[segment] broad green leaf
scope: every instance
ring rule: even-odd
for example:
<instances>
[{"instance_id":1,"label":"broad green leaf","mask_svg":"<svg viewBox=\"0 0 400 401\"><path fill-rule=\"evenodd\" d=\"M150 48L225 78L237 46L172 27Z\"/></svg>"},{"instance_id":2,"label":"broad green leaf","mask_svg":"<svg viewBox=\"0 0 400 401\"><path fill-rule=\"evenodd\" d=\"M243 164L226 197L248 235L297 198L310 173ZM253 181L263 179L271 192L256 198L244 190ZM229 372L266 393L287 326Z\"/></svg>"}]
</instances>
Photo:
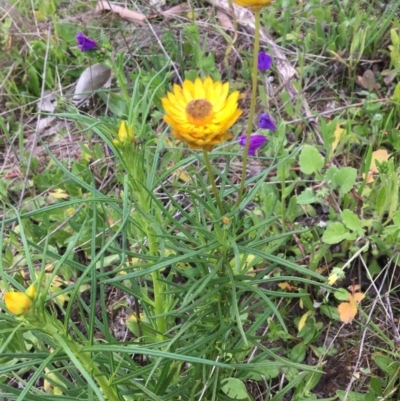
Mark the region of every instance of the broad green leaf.
<instances>
[{"instance_id":1,"label":"broad green leaf","mask_svg":"<svg viewBox=\"0 0 400 401\"><path fill-rule=\"evenodd\" d=\"M324 175L324 180L328 182L334 182L334 177L339 170L336 166L330 166L326 171ZM331 189L335 189L337 187L335 187Z\"/></svg>"},{"instance_id":2,"label":"broad green leaf","mask_svg":"<svg viewBox=\"0 0 400 401\"><path fill-rule=\"evenodd\" d=\"M400 365L398 362L384 355L377 353L373 355L373 359L375 362L379 367L381 369L386 373L392 376L398 372Z\"/></svg>"},{"instance_id":3,"label":"broad green leaf","mask_svg":"<svg viewBox=\"0 0 400 401\"><path fill-rule=\"evenodd\" d=\"M365 394L356 392L351 392L353 391L348 392L345 390L338 390L337 389L336 394L339 398L340 401L365 401Z\"/></svg>"},{"instance_id":4,"label":"broad green leaf","mask_svg":"<svg viewBox=\"0 0 400 401\"><path fill-rule=\"evenodd\" d=\"M400 110L400 81L396 86L394 91L392 99L397 108L398 113Z\"/></svg>"},{"instance_id":5,"label":"broad green leaf","mask_svg":"<svg viewBox=\"0 0 400 401\"><path fill-rule=\"evenodd\" d=\"M378 262L374 257L369 263L368 266L368 270L371 276L373 277L381 273L382 270Z\"/></svg>"},{"instance_id":6,"label":"broad green leaf","mask_svg":"<svg viewBox=\"0 0 400 401\"><path fill-rule=\"evenodd\" d=\"M343 224L339 222L335 222L331 224L330 224L325 231L322 237L322 241L328 244L336 244L350 237L350 233L349 232Z\"/></svg>"},{"instance_id":7,"label":"broad green leaf","mask_svg":"<svg viewBox=\"0 0 400 401\"><path fill-rule=\"evenodd\" d=\"M388 192L385 186L382 186L378 191L376 198L376 210L378 214L379 215L383 215L385 212L390 201L390 199L388 199Z\"/></svg>"},{"instance_id":8,"label":"broad green leaf","mask_svg":"<svg viewBox=\"0 0 400 401\"><path fill-rule=\"evenodd\" d=\"M247 374L246 373L245 379L249 379L257 381L260 381L273 379L279 376L280 372L280 370L278 366L261 366L259 367L254 367L254 371L252 371Z\"/></svg>"},{"instance_id":9,"label":"broad green leaf","mask_svg":"<svg viewBox=\"0 0 400 401\"><path fill-rule=\"evenodd\" d=\"M318 150L314 147L309 145L305 145L302 150L299 157L299 163L301 172L305 174L312 174L318 172L324 165L324 159Z\"/></svg>"},{"instance_id":10,"label":"broad green leaf","mask_svg":"<svg viewBox=\"0 0 400 401\"><path fill-rule=\"evenodd\" d=\"M302 193L297 196L297 204L300 205L309 204L313 203L317 201L317 197L316 197L312 188L306 188Z\"/></svg>"},{"instance_id":11,"label":"broad green leaf","mask_svg":"<svg viewBox=\"0 0 400 401\"><path fill-rule=\"evenodd\" d=\"M398 211L397 211L393 217L393 220L394 224L400 227L400 210Z\"/></svg>"},{"instance_id":12,"label":"broad green leaf","mask_svg":"<svg viewBox=\"0 0 400 401\"><path fill-rule=\"evenodd\" d=\"M348 300L350 295L348 291L347 290L343 288L339 288L338 290L334 292L334 296L337 300L342 301L346 301Z\"/></svg>"},{"instance_id":13,"label":"broad green leaf","mask_svg":"<svg viewBox=\"0 0 400 401\"><path fill-rule=\"evenodd\" d=\"M263 369L263 374L266 380L273 379L279 376L280 372L278 367L276 366L268 366Z\"/></svg>"},{"instance_id":14,"label":"broad green leaf","mask_svg":"<svg viewBox=\"0 0 400 401\"><path fill-rule=\"evenodd\" d=\"M380 396L383 394L382 391L382 384L381 379L375 376L371 377L369 385L376 395Z\"/></svg>"},{"instance_id":15,"label":"broad green leaf","mask_svg":"<svg viewBox=\"0 0 400 401\"><path fill-rule=\"evenodd\" d=\"M303 362L306 354L306 345L303 341L292 348L290 352L289 357L293 362L299 363Z\"/></svg>"},{"instance_id":16,"label":"broad green leaf","mask_svg":"<svg viewBox=\"0 0 400 401\"><path fill-rule=\"evenodd\" d=\"M341 215L342 221L345 226L351 230L356 232L359 235L364 235L363 224L362 222L356 214L350 210L344 210Z\"/></svg>"},{"instance_id":17,"label":"broad green leaf","mask_svg":"<svg viewBox=\"0 0 400 401\"><path fill-rule=\"evenodd\" d=\"M289 222L292 223L293 223L297 216L297 198L294 194L290 199L286 213L286 216Z\"/></svg>"},{"instance_id":18,"label":"broad green leaf","mask_svg":"<svg viewBox=\"0 0 400 401\"><path fill-rule=\"evenodd\" d=\"M334 320L339 320L339 314L337 308L332 306L326 305L321 305L320 309L323 314L328 317Z\"/></svg>"},{"instance_id":19,"label":"broad green leaf","mask_svg":"<svg viewBox=\"0 0 400 401\"><path fill-rule=\"evenodd\" d=\"M31 65L28 69L27 67L26 73L29 79L28 80L28 85L29 91L35 95L36 96L40 96L41 89L37 70Z\"/></svg>"},{"instance_id":20,"label":"broad green leaf","mask_svg":"<svg viewBox=\"0 0 400 401\"><path fill-rule=\"evenodd\" d=\"M357 174L357 170L354 168L350 167L346 167L341 169L336 173L334 177L334 181L335 185L339 188L339 192L340 196L342 196L350 191L353 187L356 181Z\"/></svg>"},{"instance_id":21,"label":"broad green leaf","mask_svg":"<svg viewBox=\"0 0 400 401\"><path fill-rule=\"evenodd\" d=\"M392 43L395 47L399 47L400 43L400 39L395 29L391 29L390 33L391 37L391 41Z\"/></svg>"},{"instance_id":22,"label":"broad green leaf","mask_svg":"<svg viewBox=\"0 0 400 401\"><path fill-rule=\"evenodd\" d=\"M378 401L378 400L375 395L374 391L371 389L365 396L364 401Z\"/></svg>"},{"instance_id":23,"label":"broad green leaf","mask_svg":"<svg viewBox=\"0 0 400 401\"><path fill-rule=\"evenodd\" d=\"M241 380L234 378L227 378L227 379L223 381L223 385L221 389L226 395L233 399L243 400L244 399L249 399L249 396L247 392L246 388L244 384Z\"/></svg>"}]
</instances>

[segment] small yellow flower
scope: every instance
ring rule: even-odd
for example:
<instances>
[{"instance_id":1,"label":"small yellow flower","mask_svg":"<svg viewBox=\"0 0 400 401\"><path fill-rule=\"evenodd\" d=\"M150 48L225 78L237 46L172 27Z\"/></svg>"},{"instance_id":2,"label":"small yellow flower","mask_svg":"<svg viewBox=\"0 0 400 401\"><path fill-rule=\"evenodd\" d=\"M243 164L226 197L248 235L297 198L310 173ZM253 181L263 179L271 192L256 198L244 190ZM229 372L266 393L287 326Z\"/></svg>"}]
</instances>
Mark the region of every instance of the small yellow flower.
<instances>
[{"instance_id":1,"label":"small yellow flower","mask_svg":"<svg viewBox=\"0 0 400 401\"><path fill-rule=\"evenodd\" d=\"M67 215L68 216L72 216L75 212L75 208L71 207L69 209L68 207L65 211L65 212Z\"/></svg>"},{"instance_id":2,"label":"small yellow flower","mask_svg":"<svg viewBox=\"0 0 400 401\"><path fill-rule=\"evenodd\" d=\"M255 11L261 9L262 7L271 5L271 0L233 0L236 4L241 6L244 7L250 7Z\"/></svg>"},{"instance_id":3,"label":"small yellow flower","mask_svg":"<svg viewBox=\"0 0 400 401\"><path fill-rule=\"evenodd\" d=\"M31 300L26 294L19 292L6 292L4 296L6 306L9 312L15 315L22 315L28 312L32 304Z\"/></svg>"},{"instance_id":4,"label":"small yellow flower","mask_svg":"<svg viewBox=\"0 0 400 401\"><path fill-rule=\"evenodd\" d=\"M334 273L330 275L327 279L327 283L330 285L332 285L336 283L336 282L339 278L340 277L336 274Z\"/></svg>"},{"instance_id":5,"label":"small yellow flower","mask_svg":"<svg viewBox=\"0 0 400 401\"><path fill-rule=\"evenodd\" d=\"M119 142L118 140L114 140L113 142L116 146L120 144L120 143L124 143L133 142L134 140L134 134L133 129L129 126L128 125L126 121L121 121L118 132L118 136Z\"/></svg>"},{"instance_id":6,"label":"small yellow flower","mask_svg":"<svg viewBox=\"0 0 400 401\"><path fill-rule=\"evenodd\" d=\"M230 219L226 216L223 216L222 218L222 222L226 225L230 223Z\"/></svg>"},{"instance_id":7,"label":"small yellow flower","mask_svg":"<svg viewBox=\"0 0 400 401\"><path fill-rule=\"evenodd\" d=\"M37 289L35 285L33 284L29 286L25 292L25 296L26 295L33 301L36 297L37 293Z\"/></svg>"},{"instance_id":8,"label":"small yellow flower","mask_svg":"<svg viewBox=\"0 0 400 401\"><path fill-rule=\"evenodd\" d=\"M203 149L209 151L213 149L214 145L218 144L227 139L232 138L231 134L226 132L237 120L242 113L238 108L238 102L239 92L235 91L228 96L229 88L229 83L215 82L208 76L204 81L198 78L193 82L185 80L182 87L176 84L173 86L173 92L168 92L166 97L161 100L166 113L164 117L164 121L171 126L173 135L180 140L187 142L190 148L195 149Z\"/></svg>"}]
</instances>

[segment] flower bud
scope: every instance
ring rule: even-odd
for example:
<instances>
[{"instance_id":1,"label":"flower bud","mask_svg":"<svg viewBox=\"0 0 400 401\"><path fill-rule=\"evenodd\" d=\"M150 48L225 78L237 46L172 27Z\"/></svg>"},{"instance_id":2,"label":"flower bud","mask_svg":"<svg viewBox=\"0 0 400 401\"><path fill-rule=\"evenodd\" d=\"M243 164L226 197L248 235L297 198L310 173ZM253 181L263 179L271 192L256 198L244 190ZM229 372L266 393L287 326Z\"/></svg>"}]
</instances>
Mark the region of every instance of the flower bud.
<instances>
[{"instance_id":1,"label":"flower bud","mask_svg":"<svg viewBox=\"0 0 400 401\"><path fill-rule=\"evenodd\" d=\"M134 136L133 129L129 126L128 125L126 121L121 121L119 128L118 135L119 140L123 143L128 142L133 142L134 138Z\"/></svg>"},{"instance_id":2,"label":"flower bud","mask_svg":"<svg viewBox=\"0 0 400 401\"><path fill-rule=\"evenodd\" d=\"M25 295L26 295L33 301L36 297L37 293L37 289L35 285L33 283L31 286L30 285L26 291L25 290Z\"/></svg>"},{"instance_id":3,"label":"flower bud","mask_svg":"<svg viewBox=\"0 0 400 401\"><path fill-rule=\"evenodd\" d=\"M230 219L226 216L223 216L222 218L222 222L226 225L230 223Z\"/></svg>"},{"instance_id":4,"label":"flower bud","mask_svg":"<svg viewBox=\"0 0 400 401\"><path fill-rule=\"evenodd\" d=\"M22 315L27 313L31 306L32 302L30 298L25 294L20 292L6 292L4 296L6 306L9 312L15 315Z\"/></svg>"}]
</instances>

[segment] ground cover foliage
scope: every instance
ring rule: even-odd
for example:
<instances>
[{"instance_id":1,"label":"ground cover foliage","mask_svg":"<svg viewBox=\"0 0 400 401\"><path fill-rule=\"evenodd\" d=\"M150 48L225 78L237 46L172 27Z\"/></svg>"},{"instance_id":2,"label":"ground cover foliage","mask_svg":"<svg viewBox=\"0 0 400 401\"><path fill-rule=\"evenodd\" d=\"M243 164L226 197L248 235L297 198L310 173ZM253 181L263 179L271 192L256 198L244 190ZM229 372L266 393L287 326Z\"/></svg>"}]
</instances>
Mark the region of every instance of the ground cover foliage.
<instances>
[{"instance_id":1,"label":"ground cover foliage","mask_svg":"<svg viewBox=\"0 0 400 401\"><path fill-rule=\"evenodd\" d=\"M0 156L1 239L0 400L331 400L399 400L398 264L400 227L399 188L400 43L398 1L276 1L261 12L260 51L272 57L272 67L256 71L257 98L252 110L251 102L255 20L253 12L221 0L101 2L0 1L1 17ZM229 84L231 94L238 90L238 107L243 113L229 130L232 136L202 153L174 137L164 120L167 94L185 80L207 79ZM250 118L252 133L266 137L246 154L244 135ZM91 50L91 41L77 43L78 33L97 42ZM245 191L239 195L242 177Z\"/></svg>"}]
</instances>

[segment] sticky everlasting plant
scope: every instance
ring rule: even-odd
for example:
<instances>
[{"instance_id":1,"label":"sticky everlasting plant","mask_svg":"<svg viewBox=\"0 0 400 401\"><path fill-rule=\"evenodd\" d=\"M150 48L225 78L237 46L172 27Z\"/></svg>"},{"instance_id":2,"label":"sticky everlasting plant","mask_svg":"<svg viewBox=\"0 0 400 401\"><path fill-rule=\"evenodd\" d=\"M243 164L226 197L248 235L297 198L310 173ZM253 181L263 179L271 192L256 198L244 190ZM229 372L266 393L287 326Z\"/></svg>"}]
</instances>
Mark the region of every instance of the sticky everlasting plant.
<instances>
[{"instance_id":1,"label":"sticky everlasting plant","mask_svg":"<svg viewBox=\"0 0 400 401\"><path fill-rule=\"evenodd\" d=\"M238 107L239 91L234 91L229 96L229 83L223 83L219 81L213 82L210 76L203 81L199 77L193 82L185 80L182 86L174 85L173 92L168 92L167 97L161 99L165 112L164 120L172 129L172 134L179 139L187 143L191 149L202 149L204 159L209 176L212 188L220 213L224 215L224 208L216 186L211 164L207 152L212 150L214 146L233 136L227 131L237 120L243 112Z\"/></svg>"}]
</instances>

